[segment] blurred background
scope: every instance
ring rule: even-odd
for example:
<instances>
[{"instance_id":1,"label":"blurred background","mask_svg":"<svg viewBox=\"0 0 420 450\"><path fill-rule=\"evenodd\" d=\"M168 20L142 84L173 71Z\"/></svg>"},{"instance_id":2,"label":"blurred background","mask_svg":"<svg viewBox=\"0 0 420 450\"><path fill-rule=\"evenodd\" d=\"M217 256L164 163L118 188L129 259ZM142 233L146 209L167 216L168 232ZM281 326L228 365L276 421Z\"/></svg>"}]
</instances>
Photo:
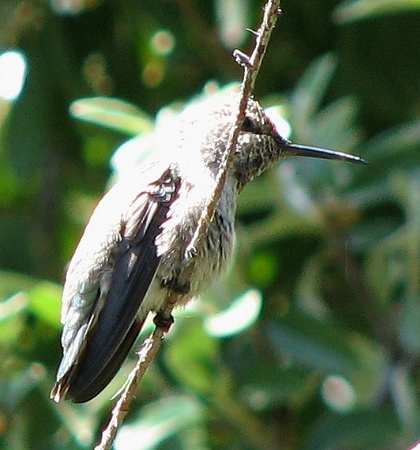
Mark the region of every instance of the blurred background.
<instances>
[{"instance_id":1,"label":"blurred background","mask_svg":"<svg viewBox=\"0 0 420 450\"><path fill-rule=\"evenodd\" d=\"M236 262L229 273L206 294L179 313L155 363L149 369L114 447L119 450L162 449L200 449L407 450L420 440L420 3L412 0L285 1L257 83L256 97L276 116L285 134L295 141L358 154L370 162L364 167L328 161L289 159L252 182L242 194L238 210ZM247 28L258 28L263 0L1 0L0 13L0 449L91 449L108 417L114 396L136 360L133 355L104 393L88 404L54 403L48 398L61 355L59 318L61 286L67 264L92 210L113 177L141 159L156 124L203 92L208 93L241 79L242 73L231 57L233 48L250 51L254 38Z\"/></svg>"}]
</instances>

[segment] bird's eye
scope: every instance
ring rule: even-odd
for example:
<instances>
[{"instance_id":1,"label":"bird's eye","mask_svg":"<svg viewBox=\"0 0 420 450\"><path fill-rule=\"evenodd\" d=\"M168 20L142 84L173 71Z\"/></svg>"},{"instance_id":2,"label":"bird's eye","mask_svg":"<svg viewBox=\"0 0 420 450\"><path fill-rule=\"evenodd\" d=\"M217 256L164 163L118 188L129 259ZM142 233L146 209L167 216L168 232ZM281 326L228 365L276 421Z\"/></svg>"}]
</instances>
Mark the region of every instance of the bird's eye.
<instances>
[{"instance_id":1,"label":"bird's eye","mask_svg":"<svg viewBox=\"0 0 420 450\"><path fill-rule=\"evenodd\" d=\"M246 132L250 132L258 134L260 134L262 133L261 129L258 124L255 123L250 117L246 116L242 125L241 130Z\"/></svg>"}]
</instances>

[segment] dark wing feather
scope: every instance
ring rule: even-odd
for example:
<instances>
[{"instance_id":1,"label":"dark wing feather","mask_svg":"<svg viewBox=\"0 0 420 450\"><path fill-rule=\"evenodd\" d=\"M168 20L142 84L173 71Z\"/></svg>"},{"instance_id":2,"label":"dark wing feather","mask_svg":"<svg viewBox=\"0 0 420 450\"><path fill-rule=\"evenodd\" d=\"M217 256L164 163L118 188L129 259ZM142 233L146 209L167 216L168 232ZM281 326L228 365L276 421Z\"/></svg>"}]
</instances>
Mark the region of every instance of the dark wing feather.
<instances>
[{"instance_id":1,"label":"dark wing feather","mask_svg":"<svg viewBox=\"0 0 420 450\"><path fill-rule=\"evenodd\" d=\"M63 363L66 368L65 373L61 374L52 393L52 397L60 399L64 395L76 402L88 401L99 393L112 379L127 356L139 333L145 317L136 318L141 304L155 275L160 259L157 255L155 240L167 215L170 205L176 196L177 184L168 170L157 182L150 185L148 190L140 193L131 204L121 224L120 239L111 249L108 258L112 268L108 291L103 296L98 288L97 299L92 309L83 339L83 344L78 343L78 355L73 356L74 350L68 352L74 360L70 366L63 356Z\"/></svg>"}]
</instances>

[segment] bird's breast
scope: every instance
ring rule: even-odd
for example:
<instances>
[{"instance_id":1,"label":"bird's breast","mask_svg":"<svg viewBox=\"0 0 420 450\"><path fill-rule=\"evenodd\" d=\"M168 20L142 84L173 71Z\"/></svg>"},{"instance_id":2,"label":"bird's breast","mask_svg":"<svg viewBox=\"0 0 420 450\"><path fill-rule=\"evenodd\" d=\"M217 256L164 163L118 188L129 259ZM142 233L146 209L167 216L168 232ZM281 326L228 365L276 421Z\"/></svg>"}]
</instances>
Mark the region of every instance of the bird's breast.
<instances>
[{"instance_id":1,"label":"bird's breast","mask_svg":"<svg viewBox=\"0 0 420 450\"><path fill-rule=\"evenodd\" d=\"M234 221L236 202L235 188L228 183L223 191L213 218L209 225L205 236L199 240L199 245L192 254L188 254L187 249L192 240L199 221L201 217L206 200L188 204L188 198L183 199L182 196L173 204L173 208L167 220L163 225L161 234L157 239L157 245L161 258L157 276L162 280L162 284L179 286L188 285L189 291L186 300L206 290L213 282L219 276L226 270L232 258L235 237L234 226Z\"/></svg>"}]
</instances>

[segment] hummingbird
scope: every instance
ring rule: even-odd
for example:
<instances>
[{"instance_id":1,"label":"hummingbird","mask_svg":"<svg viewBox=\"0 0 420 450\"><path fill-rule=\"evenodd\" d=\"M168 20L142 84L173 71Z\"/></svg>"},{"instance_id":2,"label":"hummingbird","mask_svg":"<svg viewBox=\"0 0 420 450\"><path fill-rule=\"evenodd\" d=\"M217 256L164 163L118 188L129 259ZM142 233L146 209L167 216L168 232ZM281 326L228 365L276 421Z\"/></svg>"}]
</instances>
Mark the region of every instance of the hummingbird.
<instances>
[{"instance_id":1,"label":"hummingbird","mask_svg":"<svg viewBox=\"0 0 420 450\"><path fill-rule=\"evenodd\" d=\"M254 98L249 98L234 155L234 159L207 231L198 248L188 256L187 249L192 240L202 213L213 191L239 106L239 97L234 94L224 94L207 99L187 108L174 122L170 132L158 137L167 151L162 152L116 183L99 202L90 219L69 265L63 291L61 320L64 326L61 339L63 354L51 396L56 401L69 399L77 403L89 401L101 392L110 382L124 362L134 344L149 313L159 313L164 309L168 293L176 292L179 307L207 289L226 269L232 258L235 233L234 226L237 197L246 184L273 164L288 156L302 156L365 163L360 157L325 149L295 144L282 137L264 110Z\"/></svg>"}]
</instances>

